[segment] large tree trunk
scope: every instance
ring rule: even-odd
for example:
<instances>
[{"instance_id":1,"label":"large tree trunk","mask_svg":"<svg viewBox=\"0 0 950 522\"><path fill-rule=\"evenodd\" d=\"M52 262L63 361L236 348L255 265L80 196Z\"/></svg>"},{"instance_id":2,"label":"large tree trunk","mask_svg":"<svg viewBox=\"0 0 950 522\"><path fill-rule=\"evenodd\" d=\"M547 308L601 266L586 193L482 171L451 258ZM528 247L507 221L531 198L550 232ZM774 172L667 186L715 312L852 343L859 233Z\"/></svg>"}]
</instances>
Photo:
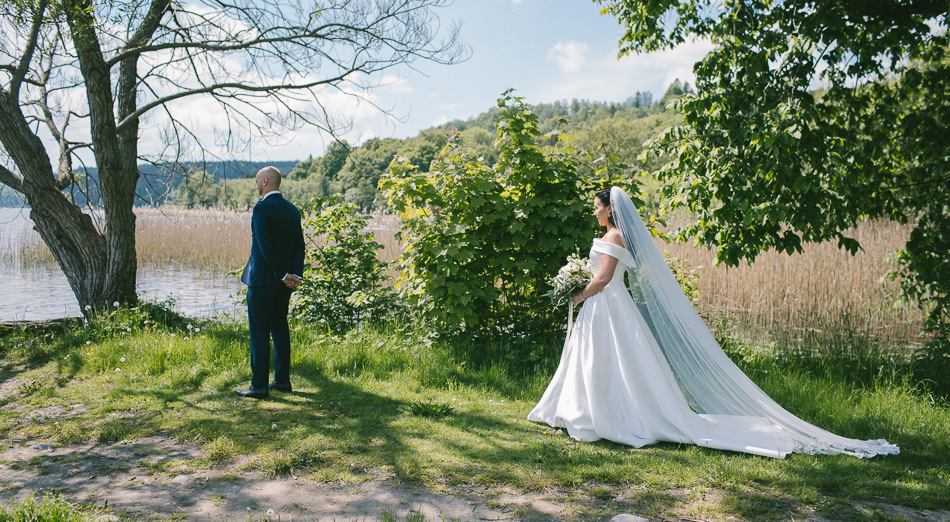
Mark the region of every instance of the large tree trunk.
<instances>
[{"instance_id":1,"label":"large tree trunk","mask_svg":"<svg viewBox=\"0 0 950 522\"><path fill-rule=\"evenodd\" d=\"M23 182L20 188L31 208L31 217L37 230L63 271L82 308L89 304L92 308L105 307L117 293L106 288L106 243L103 236L96 229L89 215L84 213L61 193L48 156L41 140L29 129L16 101L11 98L7 92L0 96L0 139L18 167L23 178Z\"/></svg>"},{"instance_id":2,"label":"large tree trunk","mask_svg":"<svg viewBox=\"0 0 950 522\"><path fill-rule=\"evenodd\" d=\"M64 3L72 38L77 50L90 109L91 130L106 226L104 231L98 230L90 216L63 195L43 143L29 127L19 106L18 89L0 92L0 140L19 170L22 182L13 184L25 197L31 208L31 219L65 275L85 316L116 303L128 304L136 302L136 272L134 196L138 173L135 158L137 148L132 144L129 154L122 155L114 116L110 72L97 41L89 0ZM126 135L126 142L135 140Z\"/></svg>"},{"instance_id":3,"label":"large tree trunk","mask_svg":"<svg viewBox=\"0 0 950 522\"><path fill-rule=\"evenodd\" d=\"M136 301L135 287L137 266L135 243L134 193L138 174L135 160L136 148L132 149L132 161L124 161L116 126L110 72L106 63L95 32L96 25L90 0L64 1L66 17L77 53L90 111L90 127L98 172L101 198L106 223L104 256L98 267L86 267L85 272L102 271L101 291L89 304L96 309L113 301L129 305ZM68 279L72 277L70 272L73 268L61 263Z\"/></svg>"},{"instance_id":4,"label":"large tree trunk","mask_svg":"<svg viewBox=\"0 0 950 522\"><path fill-rule=\"evenodd\" d=\"M0 168L1 181L23 193L31 209L31 219L65 275L85 316L106 309L114 303L129 304L136 302L136 270L134 195L139 174L137 164L138 119L133 119L119 131L116 125L115 109L123 120L136 111L137 66L138 54L132 54L120 62L118 91L113 99L111 72L99 45L91 0L65 0L62 6L78 56L89 107L90 130L98 173L101 202L104 214L105 230L99 230L89 215L63 195L43 143L29 127L19 104L19 87L35 46L38 29L47 4L42 1L34 15L35 23L25 58L10 91L0 90L0 141L19 170L20 179L4 168ZM148 13L127 47L132 48L145 44L157 28L171 0L153 0Z\"/></svg>"}]
</instances>

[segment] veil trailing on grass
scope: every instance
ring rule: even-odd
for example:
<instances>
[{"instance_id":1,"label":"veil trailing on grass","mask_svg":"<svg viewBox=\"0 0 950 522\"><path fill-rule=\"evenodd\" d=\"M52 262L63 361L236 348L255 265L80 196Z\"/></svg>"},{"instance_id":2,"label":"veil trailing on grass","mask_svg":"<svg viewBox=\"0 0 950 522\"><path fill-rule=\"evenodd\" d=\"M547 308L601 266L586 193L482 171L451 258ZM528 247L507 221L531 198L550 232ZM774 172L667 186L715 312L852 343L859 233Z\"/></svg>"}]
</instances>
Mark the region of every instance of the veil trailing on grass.
<instances>
[{"instance_id":1,"label":"veil trailing on grass","mask_svg":"<svg viewBox=\"0 0 950 522\"><path fill-rule=\"evenodd\" d=\"M725 354L680 287L629 197L620 187L612 187L610 197L613 219L635 261L628 271L631 294L657 344L689 406L707 420L728 429L747 432L772 438L798 453L846 454L859 457L899 453L899 448L883 439L866 441L841 437L801 420L781 407L752 382Z\"/></svg>"}]
</instances>

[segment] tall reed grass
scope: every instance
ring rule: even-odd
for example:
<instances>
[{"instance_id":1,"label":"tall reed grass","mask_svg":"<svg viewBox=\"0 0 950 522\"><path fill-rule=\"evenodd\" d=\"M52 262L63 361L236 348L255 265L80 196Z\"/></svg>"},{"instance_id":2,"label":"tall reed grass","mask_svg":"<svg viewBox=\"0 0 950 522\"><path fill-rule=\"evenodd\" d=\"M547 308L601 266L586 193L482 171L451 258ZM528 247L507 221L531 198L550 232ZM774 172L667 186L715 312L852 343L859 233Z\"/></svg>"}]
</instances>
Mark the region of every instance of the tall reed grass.
<instances>
[{"instance_id":1,"label":"tall reed grass","mask_svg":"<svg viewBox=\"0 0 950 522\"><path fill-rule=\"evenodd\" d=\"M139 264L176 265L201 269L216 270L240 268L245 262L250 251L251 234L250 229L250 212L209 209L182 209L171 207L136 209L136 247ZM14 247L3 252L0 262L26 268L38 265L55 266L55 259L36 231L31 229L23 229L3 237L5 243Z\"/></svg>"},{"instance_id":2,"label":"tall reed grass","mask_svg":"<svg viewBox=\"0 0 950 522\"><path fill-rule=\"evenodd\" d=\"M246 262L251 243L250 212L214 209L185 209L170 207L156 208L136 208L136 246L139 264L175 265L200 269L218 270L240 268ZM3 244L13 246L0 251L0 263L27 268L38 265L55 266L55 259L36 231L32 229L19 229L0 234ZM372 217L372 232L383 247L378 257L385 262L393 261L401 255L403 249L395 235L398 229L398 217L385 213L375 213Z\"/></svg>"},{"instance_id":3,"label":"tall reed grass","mask_svg":"<svg viewBox=\"0 0 950 522\"><path fill-rule=\"evenodd\" d=\"M397 259L404 252L404 247L396 237L400 224L398 216L385 212L374 212L371 218L371 230L374 235L375 241L384 247L379 251L378 256L381 261L389 263Z\"/></svg>"},{"instance_id":4,"label":"tall reed grass","mask_svg":"<svg viewBox=\"0 0 950 522\"><path fill-rule=\"evenodd\" d=\"M790 255L774 252L762 253L753 264L734 267L714 266L714 250L686 243L658 243L659 248L681 261L687 271L699 266L699 311L712 323L724 321L741 325L747 335L766 335L786 346L806 345L820 345L822 336L858 336L871 343L892 346L917 346L922 342L920 336L924 315L914 306L900 306L898 283L881 277L896 267L890 254L903 246L910 234L911 226L882 221L866 221L850 232L862 245L864 250L853 256L830 243L806 244L802 254ZM140 264L177 265L198 269L221 270L241 268L250 250L250 212L206 209L177 209L166 207L135 209L138 216L136 241ZM4 254L0 262L14 262L26 267L38 264L54 264L53 258L35 231L27 230L11 242L20 247ZM383 212L372 215L370 232L383 247L378 256L385 262L393 261L403 253L403 247L397 239L398 217Z\"/></svg>"},{"instance_id":5,"label":"tall reed grass","mask_svg":"<svg viewBox=\"0 0 950 522\"><path fill-rule=\"evenodd\" d=\"M915 305L900 305L898 282L882 277L897 267L890 254L904 246L910 234L911 226L884 221L865 221L847 233L860 242L864 250L853 256L830 242L804 245L804 253L793 255L771 251L761 254L751 265L745 264L736 267L714 266L714 250L688 243L666 243L658 240L658 246L672 257L680 259L688 269L699 267L699 310L709 321L725 318L746 325L747 333L762 334L769 332L791 346L808 337L811 345L821 344L815 340L826 334L842 333L850 336L859 335L870 341L893 345L919 346L924 315Z\"/></svg>"},{"instance_id":6,"label":"tall reed grass","mask_svg":"<svg viewBox=\"0 0 950 522\"><path fill-rule=\"evenodd\" d=\"M0 254L0 263L26 268L38 265L48 266L56 263L50 251L43 242L38 233L33 230L18 230L8 234L4 234L4 243L8 245L16 245L12 248L4 249Z\"/></svg>"},{"instance_id":7,"label":"tall reed grass","mask_svg":"<svg viewBox=\"0 0 950 522\"><path fill-rule=\"evenodd\" d=\"M171 264L214 270L241 268L249 256L251 241L250 212L210 209L181 209L164 207L137 209L136 248L140 263Z\"/></svg>"},{"instance_id":8,"label":"tall reed grass","mask_svg":"<svg viewBox=\"0 0 950 522\"><path fill-rule=\"evenodd\" d=\"M136 242L140 262L162 264L178 264L197 268L204 267L223 269L240 268L246 261L251 247L250 212L214 209L199 209L151 208L137 210L138 219ZM389 262L401 256L403 248L395 236L398 229L398 217L391 214L378 212L372 215L370 231L383 248L378 255L382 261Z\"/></svg>"}]
</instances>

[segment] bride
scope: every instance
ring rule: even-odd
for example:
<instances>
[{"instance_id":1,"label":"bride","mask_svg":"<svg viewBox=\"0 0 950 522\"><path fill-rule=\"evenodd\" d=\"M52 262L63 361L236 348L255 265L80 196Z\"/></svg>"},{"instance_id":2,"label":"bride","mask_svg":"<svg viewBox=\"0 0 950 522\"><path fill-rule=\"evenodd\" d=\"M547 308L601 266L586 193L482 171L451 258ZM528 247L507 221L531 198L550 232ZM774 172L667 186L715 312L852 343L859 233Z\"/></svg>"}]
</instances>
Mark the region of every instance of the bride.
<instances>
[{"instance_id":1,"label":"bride","mask_svg":"<svg viewBox=\"0 0 950 522\"><path fill-rule=\"evenodd\" d=\"M839 436L807 423L786 411L756 386L724 353L679 286L626 193L618 187L598 191L594 197L595 215L608 232L600 239L595 239L589 254L595 277L573 300L574 304L585 302L565 342L560 365L540 401L527 418L566 429L571 437L584 441L604 439L639 447L663 440L780 458L790 453L840 453L861 457L899 453L899 448L882 440L863 441ZM626 271L631 286L629 293L623 280Z\"/></svg>"}]
</instances>

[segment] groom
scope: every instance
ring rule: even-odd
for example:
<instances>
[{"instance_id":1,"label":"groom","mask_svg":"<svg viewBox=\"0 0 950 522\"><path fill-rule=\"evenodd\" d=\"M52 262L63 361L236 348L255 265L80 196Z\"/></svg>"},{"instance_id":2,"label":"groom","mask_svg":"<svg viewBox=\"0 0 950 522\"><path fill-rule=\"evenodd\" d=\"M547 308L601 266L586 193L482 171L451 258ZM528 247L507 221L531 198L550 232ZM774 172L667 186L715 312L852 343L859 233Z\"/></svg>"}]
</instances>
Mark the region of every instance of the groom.
<instances>
[{"instance_id":1,"label":"groom","mask_svg":"<svg viewBox=\"0 0 950 522\"><path fill-rule=\"evenodd\" d=\"M252 378L250 388L234 390L240 397L263 398L268 396L268 390L291 392L291 385L289 376L290 354L290 340L287 316L291 292L300 285L305 253L300 213L294 205L282 197L279 191L281 176L278 168L267 166L256 173L256 187L262 199L254 206L251 223L252 237L251 254L240 279L248 286L247 299L250 336L250 355ZM270 365L270 337L273 338L275 380L268 385Z\"/></svg>"}]
</instances>

